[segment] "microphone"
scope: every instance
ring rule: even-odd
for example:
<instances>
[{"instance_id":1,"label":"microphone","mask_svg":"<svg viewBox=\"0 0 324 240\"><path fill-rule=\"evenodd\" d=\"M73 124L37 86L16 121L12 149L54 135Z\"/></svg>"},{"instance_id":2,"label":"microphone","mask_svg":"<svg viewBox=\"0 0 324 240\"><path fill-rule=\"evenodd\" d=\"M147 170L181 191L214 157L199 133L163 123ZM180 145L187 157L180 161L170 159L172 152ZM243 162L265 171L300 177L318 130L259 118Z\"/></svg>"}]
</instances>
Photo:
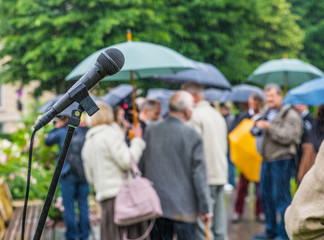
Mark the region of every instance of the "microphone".
<instances>
[{"instance_id":1,"label":"microphone","mask_svg":"<svg viewBox=\"0 0 324 240\"><path fill-rule=\"evenodd\" d=\"M67 93L60 98L38 121L34 128L35 131L37 131L44 126L50 122L54 117L60 113L69 106L75 101L71 96L72 91L78 88L82 85L86 87L87 90L89 90L107 75L109 76L114 74L120 71L123 66L125 61L124 56L121 51L115 48L110 48L102 52L101 52L94 66L85 74L69 89Z\"/></svg>"}]
</instances>

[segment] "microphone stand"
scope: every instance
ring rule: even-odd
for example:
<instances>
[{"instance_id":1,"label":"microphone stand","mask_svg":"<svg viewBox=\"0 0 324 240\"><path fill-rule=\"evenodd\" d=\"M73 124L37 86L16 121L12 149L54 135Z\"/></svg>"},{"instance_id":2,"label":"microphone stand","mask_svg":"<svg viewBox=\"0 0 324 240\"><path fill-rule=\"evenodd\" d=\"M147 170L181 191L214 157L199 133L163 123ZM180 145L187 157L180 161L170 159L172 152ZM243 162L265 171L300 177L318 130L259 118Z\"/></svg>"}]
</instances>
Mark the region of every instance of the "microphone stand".
<instances>
[{"instance_id":1,"label":"microphone stand","mask_svg":"<svg viewBox=\"0 0 324 240\"><path fill-rule=\"evenodd\" d=\"M50 186L44 205L41 213L36 231L33 240L39 240L41 237L48 214L56 189L60 176L63 167L67 154L75 129L79 126L80 122L81 113L83 112L83 109L79 104L78 109L74 109L71 114L68 121L68 129L63 146L60 152L56 166L55 170Z\"/></svg>"},{"instance_id":2,"label":"microphone stand","mask_svg":"<svg viewBox=\"0 0 324 240\"><path fill-rule=\"evenodd\" d=\"M38 224L33 240L40 240L48 214L56 189L61 173L68 151L75 129L79 126L80 122L81 114L84 110L90 116L100 109L91 98L88 93L87 87L83 84L80 84L69 93L69 97L75 101L79 103L78 108L73 110L69 118L68 123L68 130L61 150L58 158L55 170L50 186L39 220Z\"/></svg>"}]
</instances>

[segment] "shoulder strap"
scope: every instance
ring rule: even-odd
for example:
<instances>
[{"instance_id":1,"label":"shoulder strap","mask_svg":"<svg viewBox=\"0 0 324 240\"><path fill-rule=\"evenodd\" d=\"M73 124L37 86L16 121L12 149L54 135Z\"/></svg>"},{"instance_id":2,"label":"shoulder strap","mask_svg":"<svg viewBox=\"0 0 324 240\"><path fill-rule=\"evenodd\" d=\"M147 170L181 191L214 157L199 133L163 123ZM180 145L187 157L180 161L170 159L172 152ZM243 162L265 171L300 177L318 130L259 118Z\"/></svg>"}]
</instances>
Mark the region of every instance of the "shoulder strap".
<instances>
[{"instance_id":1,"label":"shoulder strap","mask_svg":"<svg viewBox=\"0 0 324 240\"><path fill-rule=\"evenodd\" d=\"M153 227L155 223L155 219L152 219L147 229L143 234L143 235L135 239L129 239L127 236L127 228L123 228L122 232L123 238L123 240L143 240L148 237L153 228Z\"/></svg>"},{"instance_id":2,"label":"shoulder strap","mask_svg":"<svg viewBox=\"0 0 324 240\"><path fill-rule=\"evenodd\" d=\"M140 171L136 162L131 152L130 154L131 163L132 167L132 171L135 177L136 176L141 176L141 171Z\"/></svg>"},{"instance_id":3,"label":"shoulder strap","mask_svg":"<svg viewBox=\"0 0 324 240\"><path fill-rule=\"evenodd\" d=\"M293 108L290 106L289 107L288 106L286 110L285 108L284 114L283 112L282 118L285 118L287 114L289 111L290 110Z\"/></svg>"}]
</instances>

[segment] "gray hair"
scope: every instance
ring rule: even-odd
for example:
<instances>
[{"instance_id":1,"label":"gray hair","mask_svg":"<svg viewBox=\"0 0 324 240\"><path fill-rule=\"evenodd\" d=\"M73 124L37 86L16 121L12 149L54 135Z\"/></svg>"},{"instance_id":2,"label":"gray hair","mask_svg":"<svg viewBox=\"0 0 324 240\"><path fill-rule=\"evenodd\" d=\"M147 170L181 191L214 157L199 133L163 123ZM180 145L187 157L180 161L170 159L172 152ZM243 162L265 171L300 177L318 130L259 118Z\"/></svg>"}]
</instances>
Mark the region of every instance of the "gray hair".
<instances>
[{"instance_id":1,"label":"gray hair","mask_svg":"<svg viewBox=\"0 0 324 240\"><path fill-rule=\"evenodd\" d=\"M147 108L149 110L153 110L156 106L160 106L161 105L159 101L155 99L149 99L145 100L141 107L141 111L142 110L145 108Z\"/></svg>"},{"instance_id":2,"label":"gray hair","mask_svg":"<svg viewBox=\"0 0 324 240\"><path fill-rule=\"evenodd\" d=\"M276 94L282 95L282 90L280 86L278 84L274 83L270 83L268 84L264 87L264 91L269 91L273 89L278 93Z\"/></svg>"},{"instance_id":3,"label":"gray hair","mask_svg":"<svg viewBox=\"0 0 324 240\"><path fill-rule=\"evenodd\" d=\"M193 98L191 94L185 91L181 90L179 91L177 91L170 99L169 103L169 107L170 111L184 113L186 109L188 109L192 110L193 108Z\"/></svg>"},{"instance_id":4,"label":"gray hair","mask_svg":"<svg viewBox=\"0 0 324 240\"><path fill-rule=\"evenodd\" d=\"M263 102L263 100L262 96L261 96L257 93L253 93L249 95L249 98L251 98L255 101L257 101L261 103Z\"/></svg>"},{"instance_id":5,"label":"gray hair","mask_svg":"<svg viewBox=\"0 0 324 240\"><path fill-rule=\"evenodd\" d=\"M185 84L182 87L183 90L187 91L191 94L195 94L193 93L199 94L197 95L204 99L205 97L205 92L204 88L201 84L193 82L189 82Z\"/></svg>"}]
</instances>

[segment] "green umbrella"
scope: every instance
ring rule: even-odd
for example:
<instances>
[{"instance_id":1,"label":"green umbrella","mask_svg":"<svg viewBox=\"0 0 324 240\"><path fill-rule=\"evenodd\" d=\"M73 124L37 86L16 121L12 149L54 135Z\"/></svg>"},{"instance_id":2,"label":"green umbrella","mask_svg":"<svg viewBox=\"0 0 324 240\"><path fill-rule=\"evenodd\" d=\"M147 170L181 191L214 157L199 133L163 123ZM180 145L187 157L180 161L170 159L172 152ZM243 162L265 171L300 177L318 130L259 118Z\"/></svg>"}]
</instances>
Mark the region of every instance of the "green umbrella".
<instances>
[{"instance_id":1,"label":"green umbrella","mask_svg":"<svg viewBox=\"0 0 324 240\"><path fill-rule=\"evenodd\" d=\"M177 52L169 48L156 44L144 42L132 42L130 30L127 35L128 42L116 44L99 50L89 56L76 66L66 78L66 80L73 80L81 77L93 67L100 53L106 49L111 47L119 49L123 54L125 58L125 63L121 71L114 75L106 77L104 80L130 80L133 87L133 91L132 98L134 115L133 118L134 124L137 125L135 98L135 84L134 82L135 78L140 79L149 78L156 75L167 74L172 74L182 70L196 68L195 64L189 59Z\"/></svg>"},{"instance_id":2,"label":"green umbrella","mask_svg":"<svg viewBox=\"0 0 324 240\"><path fill-rule=\"evenodd\" d=\"M297 59L278 59L268 61L259 66L248 78L247 82L252 83L258 84L263 86L269 83L276 83L285 88L290 88L301 84L305 82L324 75L322 71L310 64Z\"/></svg>"},{"instance_id":3,"label":"green umbrella","mask_svg":"<svg viewBox=\"0 0 324 240\"><path fill-rule=\"evenodd\" d=\"M162 74L172 74L185 69L196 68L192 61L179 53L169 48L156 44L144 42L137 42L130 41L121 43L110 46L118 49L125 55L125 64L119 73L107 77L106 80L130 80L130 71L134 71L135 78L140 79L148 78ZM101 52L107 48L103 48L90 55L77 65L69 74L66 78L66 80L74 80L79 78L92 68L95 63L97 58Z\"/></svg>"}]
</instances>

